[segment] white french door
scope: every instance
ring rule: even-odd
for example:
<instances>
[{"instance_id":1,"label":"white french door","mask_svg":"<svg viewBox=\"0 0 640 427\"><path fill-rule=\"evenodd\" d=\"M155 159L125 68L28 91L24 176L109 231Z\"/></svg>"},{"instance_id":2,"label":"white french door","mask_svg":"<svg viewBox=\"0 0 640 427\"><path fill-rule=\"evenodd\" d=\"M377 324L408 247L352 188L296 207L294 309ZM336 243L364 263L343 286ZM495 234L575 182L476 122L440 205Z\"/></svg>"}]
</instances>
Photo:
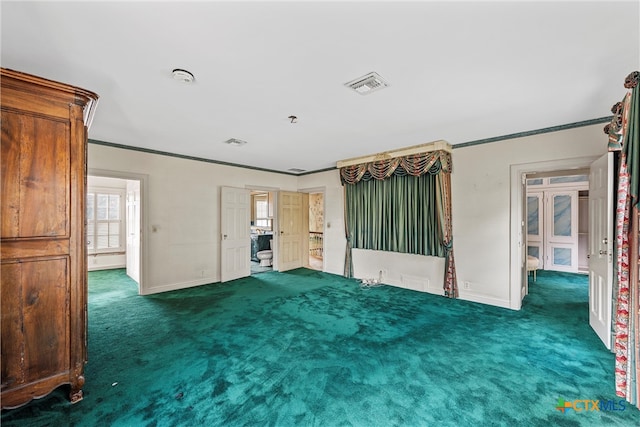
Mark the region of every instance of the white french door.
<instances>
[{"instance_id":1,"label":"white french door","mask_svg":"<svg viewBox=\"0 0 640 427\"><path fill-rule=\"evenodd\" d=\"M539 268L544 270L544 227L545 223L544 218L544 192L531 191L526 193L527 231L527 254L539 259Z\"/></svg>"},{"instance_id":2,"label":"white french door","mask_svg":"<svg viewBox=\"0 0 640 427\"><path fill-rule=\"evenodd\" d=\"M221 187L221 262L220 266L221 276L221 283L250 275L251 268L250 263L250 214L251 210L250 191L246 189L227 187Z\"/></svg>"},{"instance_id":3,"label":"white french door","mask_svg":"<svg viewBox=\"0 0 640 427\"><path fill-rule=\"evenodd\" d=\"M545 230L545 269L570 272L578 272L578 208L578 191L550 191L545 193L545 204L547 223Z\"/></svg>"},{"instance_id":4,"label":"white french door","mask_svg":"<svg viewBox=\"0 0 640 427\"><path fill-rule=\"evenodd\" d=\"M612 336L611 329L612 322L613 270L613 153L608 153L592 164L590 174L589 209L589 248L588 252L589 264L589 321L590 325L605 345L607 349L611 349Z\"/></svg>"}]
</instances>

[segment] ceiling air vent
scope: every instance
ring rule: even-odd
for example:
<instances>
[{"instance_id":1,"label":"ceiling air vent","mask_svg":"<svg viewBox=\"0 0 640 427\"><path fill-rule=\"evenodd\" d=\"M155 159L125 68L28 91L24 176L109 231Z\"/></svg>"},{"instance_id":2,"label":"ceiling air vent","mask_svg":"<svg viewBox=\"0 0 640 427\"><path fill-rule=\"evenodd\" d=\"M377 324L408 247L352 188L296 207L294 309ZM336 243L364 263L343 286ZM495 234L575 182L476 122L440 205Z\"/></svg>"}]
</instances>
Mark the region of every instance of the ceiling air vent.
<instances>
[{"instance_id":1,"label":"ceiling air vent","mask_svg":"<svg viewBox=\"0 0 640 427\"><path fill-rule=\"evenodd\" d=\"M375 72L371 72L371 73L344 84L348 87L354 90L361 95L365 95L391 85L383 79L380 75Z\"/></svg>"},{"instance_id":2,"label":"ceiling air vent","mask_svg":"<svg viewBox=\"0 0 640 427\"><path fill-rule=\"evenodd\" d=\"M225 141L223 142L226 144L233 146L239 147L244 145L248 142L245 141L233 138L232 138Z\"/></svg>"},{"instance_id":3,"label":"ceiling air vent","mask_svg":"<svg viewBox=\"0 0 640 427\"><path fill-rule=\"evenodd\" d=\"M305 170L303 169L295 168L291 168L287 170L291 172L298 173L305 172Z\"/></svg>"}]
</instances>

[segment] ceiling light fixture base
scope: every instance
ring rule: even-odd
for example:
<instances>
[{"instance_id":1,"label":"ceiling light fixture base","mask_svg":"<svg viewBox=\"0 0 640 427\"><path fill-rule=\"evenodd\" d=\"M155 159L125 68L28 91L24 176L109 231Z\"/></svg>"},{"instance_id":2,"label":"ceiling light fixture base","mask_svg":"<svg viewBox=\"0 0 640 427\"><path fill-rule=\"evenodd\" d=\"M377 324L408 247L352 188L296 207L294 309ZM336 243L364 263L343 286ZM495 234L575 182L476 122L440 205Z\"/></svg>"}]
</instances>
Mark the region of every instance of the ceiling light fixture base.
<instances>
[{"instance_id":1,"label":"ceiling light fixture base","mask_svg":"<svg viewBox=\"0 0 640 427\"><path fill-rule=\"evenodd\" d=\"M177 68L172 71L172 77L176 80L180 81L187 84L192 83L195 79L194 75L190 72L186 70Z\"/></svg>"}]
</instances>

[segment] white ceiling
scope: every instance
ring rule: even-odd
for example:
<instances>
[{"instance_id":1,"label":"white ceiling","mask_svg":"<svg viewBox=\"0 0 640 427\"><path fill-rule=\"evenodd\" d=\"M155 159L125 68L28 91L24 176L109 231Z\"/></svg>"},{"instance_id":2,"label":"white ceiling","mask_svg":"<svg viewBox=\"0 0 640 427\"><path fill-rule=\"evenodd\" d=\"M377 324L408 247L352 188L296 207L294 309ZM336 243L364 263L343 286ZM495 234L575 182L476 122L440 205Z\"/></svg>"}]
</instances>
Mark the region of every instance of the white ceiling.
<instances>
[{"instance_id":1,"label":"white ceiling","mask_svg":"<svg viewBox=\"0 0 640 427\"><path fill-rule=\"evenodd\" d=\"M78 86L98 93L100 99L89 139L278 171L294 168L312 171L335 167L335 161L444 139L453 145L611 116L610 107L624 96L623 78L640 67L639 1L499 2L361 2L112 2L15 2L1 1L1 66ZM342 85L347 82L374 70L392 85L363 97ZM191 86L171 79L173 68L184 68L196 75ZM240 148L222 144L231 137L249 142ZM298 123L290 124L289 115L297 115Z\"/></svg>"}]
</instances>

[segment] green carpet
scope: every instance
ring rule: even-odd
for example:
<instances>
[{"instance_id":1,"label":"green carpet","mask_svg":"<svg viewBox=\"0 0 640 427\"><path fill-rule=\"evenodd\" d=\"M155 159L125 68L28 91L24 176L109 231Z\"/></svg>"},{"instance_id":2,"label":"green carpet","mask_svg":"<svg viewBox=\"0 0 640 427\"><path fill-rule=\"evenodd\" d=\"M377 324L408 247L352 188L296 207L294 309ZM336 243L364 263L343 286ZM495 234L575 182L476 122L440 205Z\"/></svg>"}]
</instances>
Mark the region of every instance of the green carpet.
<instances>
[{"instance_id":1,"label":"green carpet","mask_svg":"<svg viewBox=\"0 0 640 427\"><path fill-rule=\"evenodd\" d=\"M640 424L640 411L626 403L623 410L614 392L613 375L614 360L588 325L587 276L540 271L520 312L385 286L363 290L355 280L301 268L287 273L269 272L223 284L215 284L146 297L136 295L136 288L122 270L89 273L89 350L84 401L70 406L64 388L24 407L2 413L2 426L325 426L630 426ZM559 400L599 400L607 410L557 411Z\"/></svg>"}]
</instances>

